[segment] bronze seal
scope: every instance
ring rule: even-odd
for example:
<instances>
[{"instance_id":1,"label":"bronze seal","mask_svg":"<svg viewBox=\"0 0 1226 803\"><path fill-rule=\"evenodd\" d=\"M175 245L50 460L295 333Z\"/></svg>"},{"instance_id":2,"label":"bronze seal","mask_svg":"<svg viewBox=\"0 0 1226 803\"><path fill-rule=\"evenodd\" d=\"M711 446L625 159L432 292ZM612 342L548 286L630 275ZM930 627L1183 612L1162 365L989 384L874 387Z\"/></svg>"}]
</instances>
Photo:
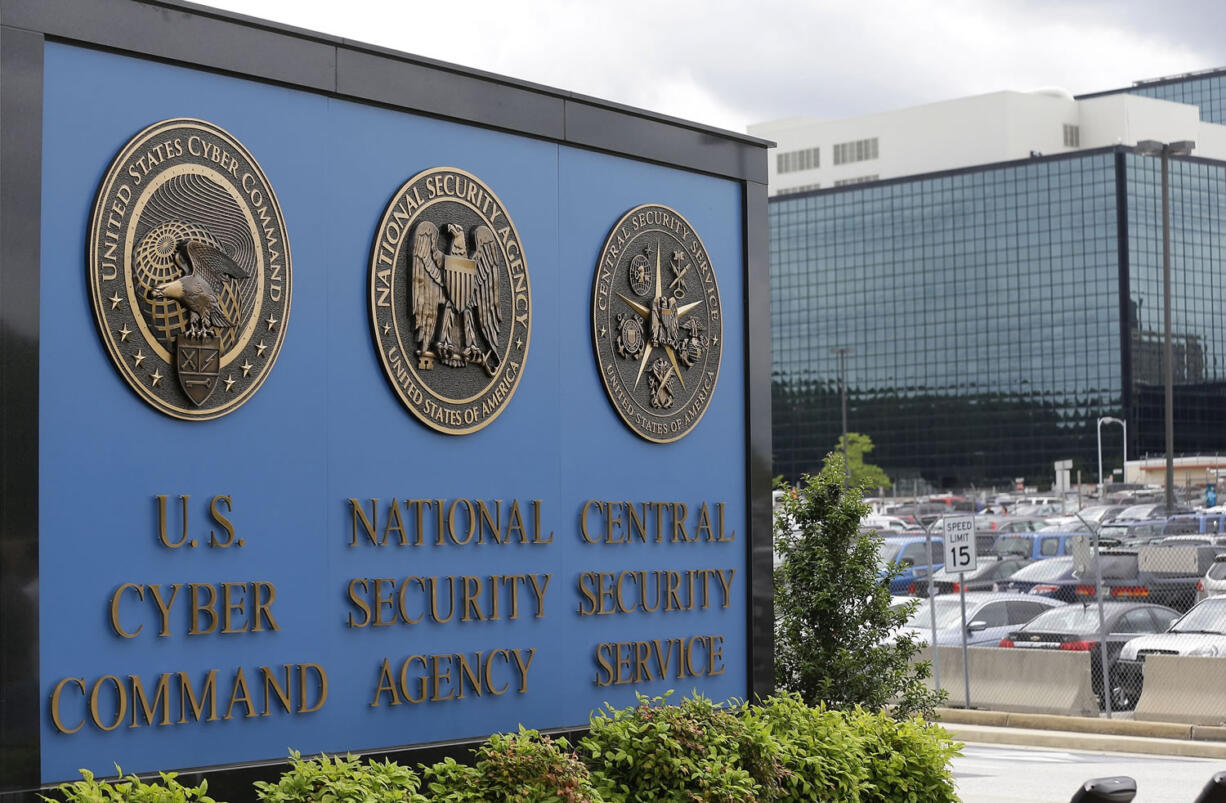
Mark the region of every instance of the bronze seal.
<instances>
[{"instance_id":1,"label":"bronze seal","mask_svg":"<svg viewBox=\"0 0 1226 803\"><path fill-rule=\"evenodd\" d=\"M603 245L596 268L592 311L594 346L601 379L615 410L633 431L645 439L661 443L675 441L692 431L707 410L718 376L721 356L722 318L717 282L706 248L689 222L673 209L655 203L632 208L614 225Z\"/></svg>"},{"instance_id":2,"label":"bronze seal","mask_svg":"<svg viewBox=\"0 0 1226 803\"><path fill-rule=\"evenodd\" d=\"M446 434L470 434L490 424L505 408L518 386L529 345L531 330L531 295L528 271L519 235L503 203L481 180L462 170L443 166L416 174L394 194L379 224L372 251L370 274L370 306L374 338L384 370L399 399L424 424Z\"/></svg>"},{"instance_id":3,"label":"bronze seal","mask_svg":"<svg viewBox=\"0 0 1226 803\"><path fill-rule=\"evenodd\" d=\"M102 339L122 377L141 398L163 413L186 420L212 419L233 411L253 396L271 371L283 341L292 295L291 259L284 220L272 187L254 158L233 136L209 122L174 118L151 125L132 138L115 157L100 186L92 215L87 258L92 307Z\"/></svg>"}]
</instances>

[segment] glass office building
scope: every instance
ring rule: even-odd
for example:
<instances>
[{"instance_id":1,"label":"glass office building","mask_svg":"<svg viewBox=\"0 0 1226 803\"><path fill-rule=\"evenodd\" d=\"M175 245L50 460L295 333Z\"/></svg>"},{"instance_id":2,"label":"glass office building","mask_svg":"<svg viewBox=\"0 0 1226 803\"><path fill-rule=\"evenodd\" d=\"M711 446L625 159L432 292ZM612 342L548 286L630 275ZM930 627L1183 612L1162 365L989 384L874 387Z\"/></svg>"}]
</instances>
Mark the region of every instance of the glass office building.
<instances>
[{"instance_id":1,"label":"glass office building","mask_svg":"<svg viewBox=\"0 0 1226 803\"><path fill-rule=\"evenodd\" d=\"M1198 106L1200 110L1200 118L1207 123L1226 124L1226 70L1212 70L1165 79L1139 82L1130 88L1079 95L1078 100L1122 93L1138 95Z\"/></svg>"},{"instance_id":2,"label":"glass office building","mask_svg":"<svg viewBox=\"0 0 1226 803\"><path fill-rule=\"evenodd\" d=\"M1106 414L1128 421L1128 456L1160 455L1164 448L1162 370L1162 248L1160 160L1113 147L774 197L769 202L772 291L774 471L790 480L817 469L841 432L839 356L832 349L851 348L845 359L849 430L870 435L877 449L869 456L909 492L909 477L940 488L1003 486L1020 477L1045 486L1053 480L1053 461L1071 458L1085 483L1097 479L1096 421ZM1222 265L1226 236L1226 163L1193 158L1171 159L1172 277L1176 449L1181 455L1226 450L1226 295ZM1121 465L1117 427L1106 467Z\"/></svg>"}]
</instances>

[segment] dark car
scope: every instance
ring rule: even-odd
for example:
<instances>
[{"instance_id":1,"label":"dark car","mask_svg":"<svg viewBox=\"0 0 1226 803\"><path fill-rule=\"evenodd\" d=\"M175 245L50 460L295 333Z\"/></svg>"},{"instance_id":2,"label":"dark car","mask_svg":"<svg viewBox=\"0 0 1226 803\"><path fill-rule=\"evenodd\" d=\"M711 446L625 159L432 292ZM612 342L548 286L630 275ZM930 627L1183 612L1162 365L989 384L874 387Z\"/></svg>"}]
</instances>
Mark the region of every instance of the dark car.
<instances>
[{"instance_id":1,"label":"dark car","mask_svg":"<svg viewBox=\"0 0 1226 803\"><path fill-rule=\"evenodd\" d=\"M1017 630L1011 632L1000 642L999 647L1025 649L1046 649L1090 653L1093 690L1102 705L1101 634L1098 606L1074 604L1043 612ZM1171 608L1146 603L1112 601L1103 603L1103 617L1106 633L1108 675L1111 679L1113 709L1135 708L1135 684L1122 682L1117 664L1120 653L1127 642L1141 635L1164 632L1180 614Z\"/></svg>"},{"instance_id":2,"label":"dark car","mask_svg":"<svg viewBox=\"0 0 1226 803\"><path fill-rule=\"evenodd\" d=\"M934 593L939 594L956 593L963 589L967 591L994 591L1017 571L1032 562L1026 559L1016 557L997 559L980 557L976 568L973 572L949 573L942 569L935 572L933 578ZM917 581L914 585L913 594L927 595L927 582Z\"/></svg>"},{"instance_id":3,"label":"dark car","mask_svg":"<svg viewBox=\"0 0 1226 803\"><path fill-rule=\"evenodd\" d=\"M1093 558L1084 574L1077 572L1072 555L1033 562L1019 570L1002 585L1002 590L1052 597L1067 602L1079 601L1079 594L1094 595L1097 567ZM1135 586L1138 572L1138 559L1135 551L1119 554L1104 552L1101 557L1104 585L1113 580L1124 581L1120 587L1125 589L1127 581L1134 581Z\"/></svg>"},{"instance_id":4,"label":"dark car","mask_svg":"<svg viewBox=\"0 0 1226 803\"><path fill-rule=\"evenodd\" d=\"M1182 612L1188 610L1196 601L1197 586L1219 552L1219 547L1190 544L1182 540L1188 536L1171 536L1172 541L1164 545L1144 545L1131 550L1115 549L1103 554L1131 552L1137 555L1137 572L1131 577L1121 574L1104 578L1104 595L1116 599L1130 599L1168 606ZM1079 596L1091 596L1095 593L1093 587L1076 589Z\"/></svg>"},{"instance_id":5,"label":"dark car","mask_svg":"<svg viewBox=\"0 0 1226 803\"><path fill-rule=\"evenodd\" d=\"M1156 519L1141 521L1123 521L1117 520L1102 526L1099 530L1099 537L1104 538L1110 538L1124 545L1133 546L1156 542L1162 538L1166 523L1166 519Z\"/></svg>"}]
</instances>

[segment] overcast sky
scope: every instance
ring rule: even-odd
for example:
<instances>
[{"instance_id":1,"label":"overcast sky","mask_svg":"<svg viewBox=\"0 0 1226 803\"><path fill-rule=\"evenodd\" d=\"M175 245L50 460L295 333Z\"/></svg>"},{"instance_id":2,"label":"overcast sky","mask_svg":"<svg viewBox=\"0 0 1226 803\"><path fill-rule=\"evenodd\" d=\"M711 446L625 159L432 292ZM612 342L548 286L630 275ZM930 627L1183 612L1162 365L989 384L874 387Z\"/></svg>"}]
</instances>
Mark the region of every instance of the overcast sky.
<instances>
[{"instance_id":1,"label":"overcast sky","mask_svg":"<svg viewBox=\"0 0 1226 803\"><path fill-rule=\"evenodd\" d=\"M1076 94L1129 86L1133 81L1226 66L1226 2L1216 0L730 0L256 0L206 0L213 6L543 84L741 132L752 122L798 115L840 118L1004 89L1061 87Z\"/></svg>"}]
</instances>

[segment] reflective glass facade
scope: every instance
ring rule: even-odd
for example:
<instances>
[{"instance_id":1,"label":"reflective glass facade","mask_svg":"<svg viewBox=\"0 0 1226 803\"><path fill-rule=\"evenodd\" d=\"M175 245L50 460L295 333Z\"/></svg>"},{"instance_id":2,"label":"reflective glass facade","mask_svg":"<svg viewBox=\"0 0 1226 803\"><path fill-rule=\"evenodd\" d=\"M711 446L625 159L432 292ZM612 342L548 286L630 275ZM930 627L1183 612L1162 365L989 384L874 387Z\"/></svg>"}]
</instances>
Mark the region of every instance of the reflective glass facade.
<instances>
[{"instance_id":1,"label":"reflective glass facade","mask_svg":"<svg viewBox=\"0 0 1226 803\"><path fill-rule=\"evenodd\" d=\"M1220 124L1226 123L1226 72L1215 73L1158 83L1136 86L1123 91L1133 94L1181 103L1200 106L1200 116L1203 121Z\"/></svg>"},{"instance_id":2,"label":"reflective glass facade","mask_svg":"<svg viewBox=\"0 0 1226 803\"><path fill-rule=\"evenodd\" d=\"M1113 148L770 199L772 290L774 472L792 479L817 467L836 443L841 429L838 348L847 346L848 429L870 435L877 448L868 458L896 478L919 477L940 488L1007 484L1017 477L1050 484L1053 461L1070 458L1088 483L1097 475L1096 420L1106 414L1129 421L1130 455L1162 449L1161 384L1153 407L1154 331L1161 335L1161 230L1158 161ZM1218 373L1226 370L1226 327L1212 311L1221 308L1220 276L1226 172L1222 164L1180 160L1171 162L1176 273L1174 329L1184 362L1175 407L1187 423L1176 436L1179 453L1219 448L1226 400ZM1120 464L1117 433L1114 459L1104 454L1105 464Z\"/></svg>"},{"instance_id":3,"label":"reflective glass facade","mask_svg":"<svg viewBox=\"0 0 1226 803\"><path fill-rule=\"evenodd\" d=\"M1226 449L1226 272L1223 268L1226 251L1226 165L1216 162L1177 159L1169 161L1170 179L1172 318L1172 361L1174 376L1175 453L1219 453ZM1130 427L1136 422L1136 436L1129 448L1142 455L1158 456L1164 453L1164 392L1161 355L1163 328L1161 198L1160 159L1126 154L1127 223L1130 282L1128 356L1131 362Z\"/></svg>"}]
</instances>

